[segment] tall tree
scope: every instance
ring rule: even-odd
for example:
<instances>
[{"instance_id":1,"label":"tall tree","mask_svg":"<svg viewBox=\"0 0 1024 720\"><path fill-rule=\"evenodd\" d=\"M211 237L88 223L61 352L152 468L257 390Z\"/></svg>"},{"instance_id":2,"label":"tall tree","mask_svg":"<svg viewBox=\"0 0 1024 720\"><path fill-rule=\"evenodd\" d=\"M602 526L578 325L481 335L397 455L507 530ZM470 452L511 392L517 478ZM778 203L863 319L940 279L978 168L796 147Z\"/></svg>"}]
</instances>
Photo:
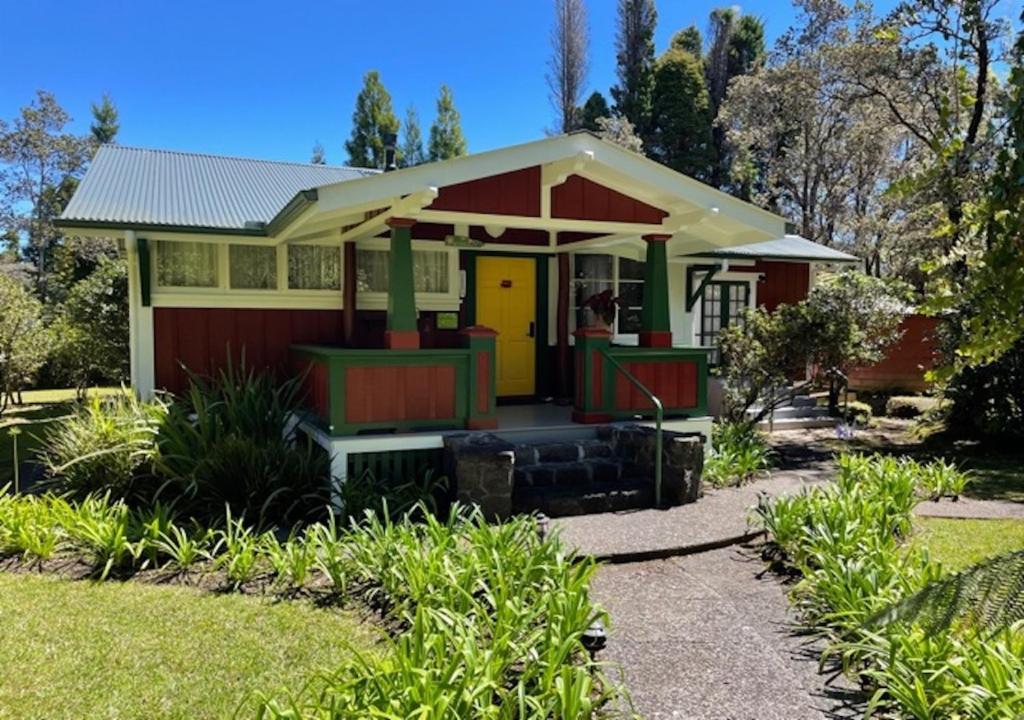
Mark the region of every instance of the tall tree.
<instances>
[{"instance_id":1,"label":"tall tree","mask_svg":"<svg viewBox=\"0 0 1024 720\"><path fill-rule=\"evenodd\" d=\"M0 120L0 228L5 235L16 235L23 244L26 259L35 265L37 286L44 291L46 273L52 246L62 236L53 224L73 192L89 158L90 141L66 131L71 118L51 93L40 90L31 104L21 108L19 115L10 123Z\"/></svg>"},{"instance_id":2,"label":"tall tree","mask_svg":"<svg viewBox=\"0 0 1024 720\"><path fill-rule=\"evenodd\" d=\"M93 102L91 109L93 120L90 129L92 141L97 146L114 142L120 128L118 109L108 94L104 93L99 104Z\"/></svg>"},{"instance_id":3,"label":"tall tree","mask_svg":"<svg viewBox=\"0 0 1024 720\"><path fill-rule=\"evenodd\" d=\"M418 114L414 106L410 104L407 108L403 130L403 136L400 154L400 162L403 167L410 167L422 164L426 161L426 157L423 146L422 135Z\"/></svg>"},{"instance_id":4,"label":"tall tree","mask_svg":"<svg viewBox=\"0 0 1024 720\"><path fill-rule=\"evenodd\" d=\"M670 42L670 49L676 49L683 50L690 53L698 58L703 58L703 39L700 31L694 24L677 32L672 38Z\"/></svg>"},{"instance_id":5,"label":"tall tree","mask_svg":"<svg viewBox=\"0 0 1024 720\"><path fill-rule=\"evenodd\" d=\"M467 154L467 144L462 132L460 115L455 106L451 89L446 85L442 85L437 102L437 114L429 132L428 153L431 161L435 161L448 159Z\"/></svg>"},{"instance_id":6,"label":"tall tree","mask_svg":"<svg viewBox=\"0 0 1024 720\"><path fill-rule=\"evenodd\" d=\"M310 164L322 165L326 165L326 152L324 146L318 141L316 141L311 151Z\"/></svg>"},{"instance_id":7,"label":"tall tree","mask_svg":"<svg viewBox=\"0 0 1024 720\"><path fill-rule=\"evenodd\" d=\"M589 96L587 100L579 111L579 127L592 132L597 132L601 130L598 120L602 118L607 118L611 116L611 110L604 96L600 92L596 91Z\"/></svg>"},{"instance_id":8,"label":"tall tree","mask_svg":"<svg viewBox=\"0 0 1024 720\"><path fill-rule=\"evenodd\" d=\"M680 172L701 179L706 179L711 164L710 103L701 61L690 53L679 49L670 49L658 59L655 72L654 103L651 118L651 142L646 147L648 155L660 162Z\"/></svg>"},{"instance_id":9,"label":"tall tree","mask_svg":"<svg viewBox=\"0 0 1024 720\"><path fill-rule=\"evenodd\" d=\"M618 0L618 25L616 37L616 51L618 84L611 89L616 112L630 121L637 129L641 137L645 138L649 130L653 102L655 62L654 34L657 21L657 13L653 0Z\"/></svg>"},{"instance_id":10,"label":"tall tree","mask_svg":"<svg viewBox=\"0 0 1024 720\"><path fill-rule=\"evenodd\" d=\"M349 158L349 165L356 167L381 168L384 162L384 147L383 134L388 133L397 133L399 129L399 122L393 111L391 96L382 83L378 71L370 70L364 76L364 85L357 96L352 119L352 127L350 139L345 143Z\"/></svg>"},{"instance_id":11,"label":"tall tree","mask_svg":"<svg viewBox=\"0 0 1024 720\"><path fill-rule=\"evenodd\" d=\"M549 70L546 78L549 90L549 97L556 114L556 132L563 133L571 132L579 128L578 107L589 69L589 28L585 0L554 0L555 22L551 32L551 56L548 63Z\"/></svg>"}]
</instances>

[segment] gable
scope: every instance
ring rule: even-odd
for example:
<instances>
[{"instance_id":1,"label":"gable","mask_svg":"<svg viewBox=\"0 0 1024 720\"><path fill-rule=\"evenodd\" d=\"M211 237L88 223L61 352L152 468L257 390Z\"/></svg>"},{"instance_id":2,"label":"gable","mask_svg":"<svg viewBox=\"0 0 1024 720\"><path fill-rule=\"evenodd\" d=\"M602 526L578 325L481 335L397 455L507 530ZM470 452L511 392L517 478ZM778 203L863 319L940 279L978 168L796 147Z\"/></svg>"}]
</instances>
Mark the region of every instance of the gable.
<instances>
[{"instance_id":1,"label":"gable","mask_svg":"<svg viewBox=\"0 0 1024 720\"><path fill-rule=\"evenodd\" d=\"M636 223L659 224L669 213L660 209L578 175L570 175L563 184L554 186L551 191L551 215L556 218L601 221L634 222Z\"/></svg>"},{"instance_id":2,"label":"gable","mask_svg":"<svg viewBox=\"0 0 1024 720\"><path fill-rule=\"evenodd\" d=\"M461 212L539 217L541 204L541 169L539 165L518 170L490 176L438 188L438 196L427 209Z\"/></svg>"}]
</instances>

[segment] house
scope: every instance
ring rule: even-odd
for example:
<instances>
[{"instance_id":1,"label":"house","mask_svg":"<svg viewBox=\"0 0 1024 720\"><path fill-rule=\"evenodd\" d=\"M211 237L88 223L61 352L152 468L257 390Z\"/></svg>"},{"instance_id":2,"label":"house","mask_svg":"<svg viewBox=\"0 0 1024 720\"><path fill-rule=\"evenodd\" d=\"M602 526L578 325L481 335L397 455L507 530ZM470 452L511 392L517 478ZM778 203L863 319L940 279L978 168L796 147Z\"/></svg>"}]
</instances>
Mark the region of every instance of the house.
<instances>
[{"instance_id":1,"label":"house","mask_svg":"<svg viewBox=\"0 0 1024 720\"><path fill-rule=\"evenodd\" d=\"M855 259L787 234L784 219L587 133L576 133L392 172L265 161L115 146L101 147L59 222L68 232L120 238L130 260L131 380L140 393L183 389L184 368L208 373L244 350L249 365L306 371L316 436L336 457L336 476L351 473L355 456L439 448L442 434L455 428L507 430L600 423L651 415L650 393L661 399L670 429L708 431L708 367L717 332L745 306L796 301L806 294L819 264ZM606 288L622 299L609 329L595 328L585 301ZM538 402L553 398L571 402L571 409Z\"/></svg>"}]
</instances>

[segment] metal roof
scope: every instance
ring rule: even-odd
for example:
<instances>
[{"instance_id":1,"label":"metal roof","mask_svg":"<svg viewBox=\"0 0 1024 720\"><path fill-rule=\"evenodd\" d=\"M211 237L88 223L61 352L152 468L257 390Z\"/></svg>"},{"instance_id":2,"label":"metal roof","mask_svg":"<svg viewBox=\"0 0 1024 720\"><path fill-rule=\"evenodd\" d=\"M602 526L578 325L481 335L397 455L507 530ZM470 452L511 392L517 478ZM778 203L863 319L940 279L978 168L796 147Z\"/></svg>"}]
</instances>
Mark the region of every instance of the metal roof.
<instances>
[{"instance_id":1,"label":"metal roof","mask_svg":"<svg viewBox=\"0 0 1024 720\"><path fill-rule=\"evenodd\" d=\"M301 191L327 184L360 178L379 172L372 169L293 163L111 145L103 145L97 152L79 186L60 219L64 225L148 225L231 230L243 230L255 223L269 223Z\"/></svg>"},{"instance_id":2,"label":"metal roof","mask_svg":"<svg viewBox=\"0 0 1024 720\"><path fill-rule=\"evenodd\" d=\"M733 258L760 258L801 260L817 262L833 262L848 263L861 261L856 256L828 247L796 235L787 234L781 238L744 245L734 246L717 250L694 253L690 256Z\"/></svg>"}]
</instances>

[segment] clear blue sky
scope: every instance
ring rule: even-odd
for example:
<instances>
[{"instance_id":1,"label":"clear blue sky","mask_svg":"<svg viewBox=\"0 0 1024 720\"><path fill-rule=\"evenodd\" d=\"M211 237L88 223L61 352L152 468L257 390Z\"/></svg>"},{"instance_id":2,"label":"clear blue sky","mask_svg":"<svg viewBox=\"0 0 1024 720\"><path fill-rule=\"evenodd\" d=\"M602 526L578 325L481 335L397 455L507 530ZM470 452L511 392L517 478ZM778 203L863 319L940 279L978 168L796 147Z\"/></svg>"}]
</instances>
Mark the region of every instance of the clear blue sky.
<instances>
[{"instance_id":1,"label":"clear blue sky","mask_svg":"<svg viewBox=\"0 0 1024 720\"><path fill-rule=\"evenodd\" d=\"M397 0L382 2L177 0L173 2L113 0L0 0L0 11L5 27L0 55L6 68L0 78L0 117L11 119L39 87L52 91L75 119L75 129L84 132L89 122L89 103L108 91L120 109L122 144L305 161L315 140L324 143L330 163L343 163L353 103L366 69L378 69L401 117L408 103L416 104L425 133L432 118L439 84L452 86L471 152L539 138L553 121L544 78L553 5L550 0L432 2ZM590 0L591 48L590 88L605 91L614 81L615 0ZM725 4L703 0L660 0L657 45L659 53L675 31L694 22L704 31L711 8ZM789 3L751 0L740 7L765 19L770 43L789 26L795 15Z\"/></svg>"}]
</instances>

